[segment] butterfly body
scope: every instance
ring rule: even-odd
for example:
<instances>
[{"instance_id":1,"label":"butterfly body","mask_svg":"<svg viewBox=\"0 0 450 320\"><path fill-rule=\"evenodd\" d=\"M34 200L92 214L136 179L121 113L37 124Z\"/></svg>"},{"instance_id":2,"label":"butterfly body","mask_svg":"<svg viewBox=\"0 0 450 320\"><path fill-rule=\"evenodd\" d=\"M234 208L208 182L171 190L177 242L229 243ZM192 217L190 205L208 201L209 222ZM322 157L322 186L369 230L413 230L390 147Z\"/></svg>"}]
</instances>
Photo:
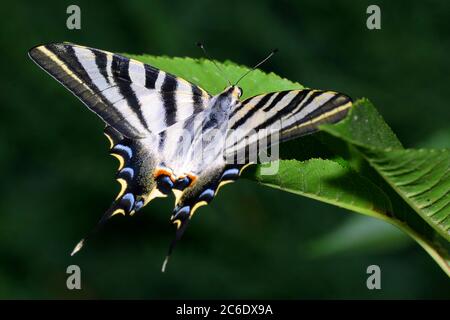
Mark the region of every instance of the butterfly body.
<instances>
[{"instance_id":1,"label":"butterfly body","mask_svg":"<svg viewBox=\"0 0 450 320\"><path fill-rule=\"evenodd\" d=\"M350 98L337 92L306 89L274 92L239 101L243 91L238 86L229 86L220 94L213 96L194 84L148 65L110 52L66 43L36 46L28 54L38 65L68 89L105 122L104 132L110 143L110 153L120 161L116 178L122 189L100 221L100 225L115 214L132 215L156 197L165 197L171 193L175 193L175 207L170 220L177 226L176 237L169 250L182 235L195 211L201 206L210 203L222 185L235 181L247 165L256 161L251 151L265 152L267 148L287 140L317 131L320 124L337 122L345 116L352 104ZM80 242L74 252L80 249L84 242ZM261 146L269 137L270 144Z\"/></svg>"}]
</instances>

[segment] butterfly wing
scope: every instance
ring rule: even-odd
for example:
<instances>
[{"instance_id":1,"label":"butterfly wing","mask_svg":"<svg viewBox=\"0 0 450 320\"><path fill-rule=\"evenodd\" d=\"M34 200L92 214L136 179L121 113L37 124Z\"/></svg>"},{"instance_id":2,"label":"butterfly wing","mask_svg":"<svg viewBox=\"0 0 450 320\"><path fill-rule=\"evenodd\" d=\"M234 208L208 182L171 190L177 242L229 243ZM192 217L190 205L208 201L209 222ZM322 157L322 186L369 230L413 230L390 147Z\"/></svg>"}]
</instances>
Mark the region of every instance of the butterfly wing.
<instances>
[{"instance_id":1,"label":"butterfly wing","mask_svg":"<svg viewBox=\"0 0 450 320\"><path fill-rule=\"evenodd\" d=\"M239 176L241 172L249 163L249 159L244 159L243 163L226 161L233 158L227 158L228 153L249 149L249 144L256 143L271 133L270 129L279 135L279 141L270 141L269 146L281 142L315 132L320 124L337 122L345 116L352 103L350 98L345 95L336 92L305 89L270 93L253 97L238 104L231 110L228 122L224 125L227 133L225 141L219 141L203 143L201 148L204 154L207 146L224 144L225 148L205 152L207 157L213 154L209 161L198 160L203 156L200 152L184 160L185 165L180 166L177 162L181 157L174 157L180 145L180 141L168 141L160 151L164 154L167 149L176 149L166 157L167 165L176 171L181 166L181 171L192 169L191 176L197 176L195 183L184 189L178 196L172 220L174 221L179 217L183 221L192 216L193 212L201 205L209 203L217 192L220 186L226 183L235 181ZM193 116L187 120L179 123L167 129L166 136L177 137L181 136L175 131L181 129L190 132L192 136L205 135L205 126L200 125L200 131L196 130L192 125L194 118L208 118L204 114L209 111L206 110ZM188 155L185 151L179 154ZM188 144L194 148L196 144ZM237 131L237 135L232 134Z\"/></svg>"},{"instance_id":2,"label":"butterfly wing","mask_svg":"<svg viewBox=\"0 0 450 320\"><path fill-rule=\"evenodd\" d=\"M254 97L237 104L230 112L228 120L223 126L225 133L223 142L219 139L203 143L200 149L204 154L198 152L193 156L189 157L189 152L178 152L182 141L166 141L160 152L166 155L167 166L176 171L192 170L189 175L195 177L193 181L180 190L173 190L177 196L176 203L171 219L177 228L176 235L169 249L169 253L163 266L163 270L173 248L184 232L195 211L201 206L209 204L217 194L222 185L233 182L238 179L245 167L251 162L248 157L248 153L244 153L247 157L243 159L238 158L236 162L230 162L229 153L247 151L250 147L275 131L279 137L279 141L270 141L268 147L274 144L317 131L320 124L337 122L344 117L351 106L351 100L345 95L330 91L308 90L294 90L267 94ZM197 141L196 136L205 136L208 132L208 125L194 119L208 119L208 109L167 129L165 133L166 137L180 137L178 132L190 132L191 140ZM219 125L214 132L220 137L222 125ZM200 123L198 131L192 124L196 122ZM190 146L195 150L195 143L191 143ZM219 145L218 149L208 148ZM210 159L204 162L205 157Z\"/></svg>"},{"instance_id":3,"label":"butterfly wing","mask_svg":"<svg viewBox=\"0 0 450 320\"><path fill-rule=\"evenodd\" d=\"M200 88L182 79L143 63L109 52L77 45L65 43L37 46L29 51L30 58L82 101L88 108L99 116L106 124L104 132L111 144L109 152L121 162L116 177L121 187L119 194L100 220L99 226L110 217L116 214L133 214L155 197L164 195L156 188L155 172L161 160L158 154L160 133L177 122L182 121L204 110L208 105L210 95ZM83 239L77 246L73 253L79 250L83 244Z\"/></svg>"},{"instance_id":4,"label":"butterfly wing","mask_svg":"<svg viewBox=\"0 0 450 320\"><path fill-rule=\"evenodd\" d=\"M155 150L157 146L156 138L157 134L174 124L204 110L208 104L210 96L206 91L180 78L135 60L110 52L67 43L39 45L29 51L31 59L80 99L88 108L94 112L106 123L105 134L111 142L111 154L120 160L118 179L123 189L105 216L109 216L117 212L131 213L133 208L129 210L119 201L130 189L142 191L134 195L135 201L139 197L147 198L154 184L152 171L156 165L157 157Z\"/></svg>"},{"instance_id":5,"label":"butterfly wing","mask_svg":"<svg viewBox=\"0 0 450 320\"><path fill-rule=\"evenodd\" d=\"M41 45L33 48L28 52L31 59L81 100L88 108L94 112L107 124L128 138L142 138L151 133L157 133L177 122L185 119L194 114L203 110L208 104L210 97L206 91L182 79L135 60L109 52L77 45L64 43Z\"/></svg>"},{"instance_id":6,"label":"butterfly wing","mask_svg":"<svg viewBox=\"0 0 450 320\"><path fill-rule=\"evenodd\" d=\"M267 144L259 143L262 139L269 140L271 136L277 135L277 141L271 141L267 146L293 139L316 132L321 124L334 123L342 119L347 113L352 104L352 100L346 95L332 91L327 91L305 89L276 92L255 96L240 103L231 111L228 124L229 132L226 144L226 156L232 158L237 158L239 163L250 162L248 150L260 150Z\"/></svg>"},{"instance_id":7,"label":"butterfly wing","mask_svg":"<svg viewBox=\"0 0 450 320\"><path fill-rule=\"evenodd\" d=\"M260 149L259 140L266 139L275 132L278 136L278 141L271 140L268 144L262 144L266 148L278 143L312 133L318 130L319 125L327 123L334 123L342 119L347 113L352 104L351 100L348 96L336 92L304 89L271 93L250 98L234 106L230 113L226 128L226 136L222 153L216 155L214 163L207 163L200 173L196 183L183 191L176 204L172 218L172 222L181 221L176 225L183 226L199 206L210 203L222 185L232 182L238 179L244 169L252 162L249 158L249 150L265 151ZM259 148L252 148L256 143ZM238 156L244 154L243 158Z\"/></svg>"}]
</instances>

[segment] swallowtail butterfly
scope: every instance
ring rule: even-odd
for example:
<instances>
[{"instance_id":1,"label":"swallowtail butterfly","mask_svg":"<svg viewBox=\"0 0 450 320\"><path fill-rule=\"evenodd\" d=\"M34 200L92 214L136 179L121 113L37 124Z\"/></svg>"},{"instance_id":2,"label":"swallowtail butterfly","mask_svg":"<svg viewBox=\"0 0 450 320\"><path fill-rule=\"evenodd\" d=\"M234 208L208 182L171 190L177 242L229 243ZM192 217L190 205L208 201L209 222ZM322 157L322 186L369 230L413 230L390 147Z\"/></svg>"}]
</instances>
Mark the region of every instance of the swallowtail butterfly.
<instances>
[{"instance_id":1,"label":"swallowtail butterfly","mask_svg":"<svg viewBox=\"0 0 450 320\"><path fill-rule=\"evenodd\" d=\"M255 96L240 102L242 91L237 85L230 85L220 94L213 96L201 88L183 79L127 57L105 51L67 43L34 46L29 52L31 59L70 91L103 120L106 125L104 132L110 143L110 153L119 160L117 179L121 186L121 190L98 224L102 225L106 220L117 214L132 215L157 197L165 197L172 191L177 199L170 221L176 225L176 235L169 249L169 256L177 240L181 237L196 209L211 202L222 185L237 180L245 166L252 163L247 152L263 135L266 139L270 130L278 135L278 143L317 131L320 124L337 122L345 116L352 105L351 98L337 92L306 89L276 92ZM75 248L72 254L81 249L84 239ZM245 155L236 162L239 154Z\"/></svg>"}]
</instances>

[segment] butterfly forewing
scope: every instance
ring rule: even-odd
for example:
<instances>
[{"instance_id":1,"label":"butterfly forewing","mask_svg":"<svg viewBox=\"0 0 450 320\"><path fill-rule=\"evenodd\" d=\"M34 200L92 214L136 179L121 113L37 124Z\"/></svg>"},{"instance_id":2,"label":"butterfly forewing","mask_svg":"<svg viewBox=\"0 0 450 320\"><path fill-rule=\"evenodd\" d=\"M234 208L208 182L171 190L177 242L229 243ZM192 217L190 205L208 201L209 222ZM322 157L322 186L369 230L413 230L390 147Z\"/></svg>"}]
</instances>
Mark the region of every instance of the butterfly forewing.
<instances>
[{"instance_id":1,"label":"butterfly forewing","mask_svg":"<svg viewBox=\"0 0 450 320\"><path fill-rule=\"evenodd\" d=\"M229 133L226 144L226 155L243 153L247 149L262 151L259 147L264 145L258 142L276 133L276 140L271 140L271 145L299 137L317 131L320 124L334 123L342 119L347 113L352 104L351 99L346 95L332 91L327 91L305 89L276 92L257 96L247 99L239 104L231 111L228 125ZM248 161L248 154L245 154L244 161Z\"/></svg>"},{"instance_id":2,"label":"butterfly forewing","mask_svg":"<svg viewBox=\"0 0 450 320\"><path fill-rule=\"evenodd\" d=\"M30 50L29 55L36 63L84 102L86 106L100 116L105 122L129 138L141 138L151 133L158 133L178 121L184 120L193 114L202 111L208 104L210 96L202 89L182 79L135 60L105 51L71 44L50 44L38 46Z\"/></svg>"}]
</instances>

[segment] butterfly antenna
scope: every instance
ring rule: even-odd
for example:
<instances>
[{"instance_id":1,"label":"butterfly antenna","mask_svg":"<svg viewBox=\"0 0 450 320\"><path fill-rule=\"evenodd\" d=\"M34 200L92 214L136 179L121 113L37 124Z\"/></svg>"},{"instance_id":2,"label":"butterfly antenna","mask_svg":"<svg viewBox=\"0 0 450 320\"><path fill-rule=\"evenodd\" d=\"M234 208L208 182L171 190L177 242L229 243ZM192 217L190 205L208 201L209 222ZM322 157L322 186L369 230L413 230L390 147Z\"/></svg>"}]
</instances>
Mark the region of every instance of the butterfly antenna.
<instances>
[{"instance_id":1,"label":"butterfly antenna","mask_svg":"<svg viewBox=\"0 0 450 320\"><path fill-rule=\"evenodd\" d=\"M225 73L223 71L216 63L208 54L206 50L204 45L200 42L197 42L197 46L201 48L205 55L215 66L219 71L223 79L226 80L229 85L230 87L231 85L231 83L228 78L225 77Z\"/></svg>"},{"instance_id":2,"label":"butterfly antenna","mask_svg":"<svg viewBox=\"0 0 450 320\"><path fill-rule=\"evenodd\" d=\"M238 80L235 84L236 85L245 77L251 72L258 68L260 66L268 60L276 53L278 52L278 49L274 49L270 54L257 64L251 69L244 73Z\"/></svg>"}]
</instances>

